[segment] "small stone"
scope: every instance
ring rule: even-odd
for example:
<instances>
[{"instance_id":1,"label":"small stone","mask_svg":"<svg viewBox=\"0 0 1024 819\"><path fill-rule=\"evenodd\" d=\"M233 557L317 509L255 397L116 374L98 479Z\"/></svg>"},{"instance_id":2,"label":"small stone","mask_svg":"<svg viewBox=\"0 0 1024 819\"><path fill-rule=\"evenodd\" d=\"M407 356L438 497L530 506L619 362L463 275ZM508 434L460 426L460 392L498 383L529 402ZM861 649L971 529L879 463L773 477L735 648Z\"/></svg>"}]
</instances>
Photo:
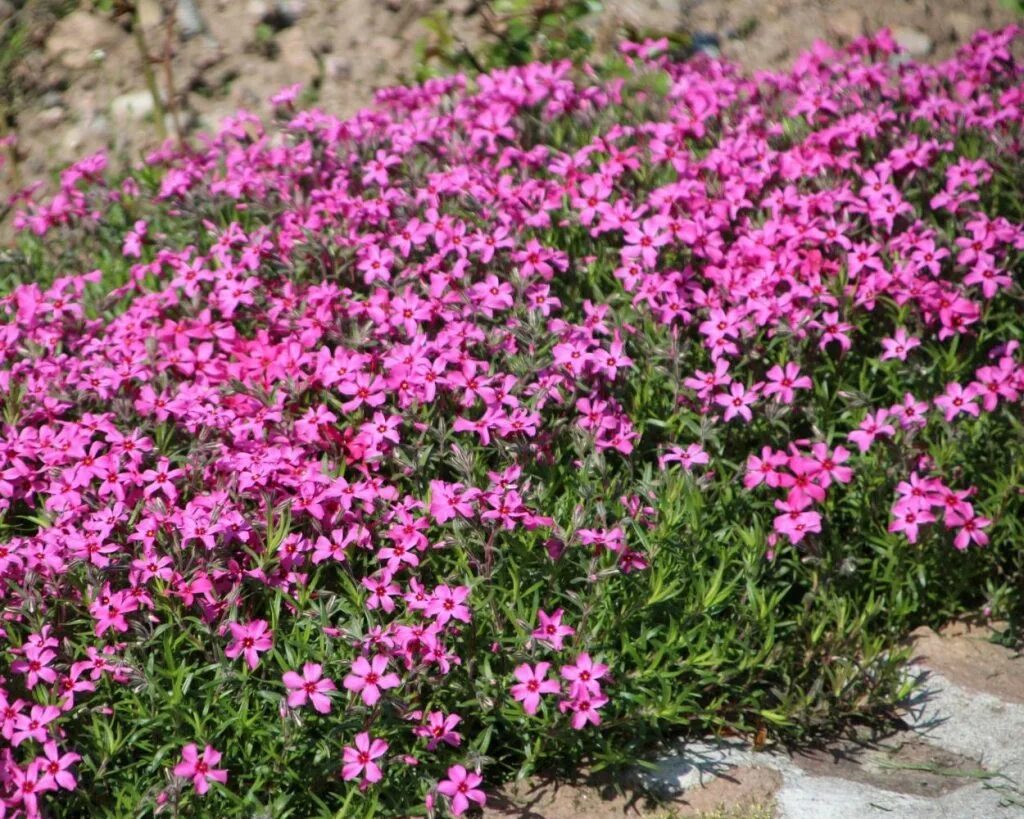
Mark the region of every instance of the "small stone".
<instances>
[{"instance_id":1,"label":"small stone","mask_svg":"<svg viewBox=\"0 0 1024 819\"><path fill-rule=\"evenodd\" d=\"M154 102L151 93L147 90L139 90L120 95L111 101L109 108L111 118L116 122L120 123L139 122L152 114L154 110Z\"/></svg>"},{"instance_id":2,"label":"small stone","mask_svg":"<svg viewBox=\"0 0 1024 819\"><path fill-rule=\"evenodd\" d=\"M965 12L954 11L947 14L946 20L955 41L967 42L979 28L980 21L971 15Z\"/></svg>"},{"instance_id":3,"label":"small stone","mask_svg":"<svg viewBox=\"0 0 1024 819\"><path fill-rule=\"evenodd\" d=\"M892 36L895 42L911 56L917 58L924 57L930 54L933 48L933 42L927 34L917 29L901 26L893 26L892 31Z\"/></svg>"},{"instance_id":4,"label":"small stone","mask_svg":"<svg viewBox=\"0 0 1024 819\"><path fill-rule=\"evenodd\" d=\"M65 110L59 106L55 106L44 109L38 116L38 122L46 128L54 127L60 124L65 118Z\"/></svg>"},{"instance_id":5,"label":"small stone","mask_svg":"<svg viewBox=\"0 0 1024 819\"><path fill-rule=\"evenodd\" d=\"M319 64L309 44L303 31L299 28L292 27L281 32L274 38L279 50L277 62L287 70L287 82L299 81L317 76L320 71Z\"/></svg>"},{"instance_id":6,"label":"small stone","mask_svg":"<svg viewBox=\"0 0 1024 819\"><path fill-rule=\"evenodd\" d=\"M332 80L346 80L352 78L352 66L351 61L345 58L336 56L330 56L324 59L324 68L325 76Z\"/></svg>"},{"instance_id":7,"label":"small stone","mask_svg":"<svg viewBox=\"0 0 1024 819\"><path fill-rule=\"evenodd\" d=\"M247 16L258 19L262 19L269 11L272 5L266 0L248 0L245 7L245 12Z\"/></svg>"},{"instance_id":8,"label":"small stone","mask_svg":"<svg viewBox=\"0 0 1024 819\"><path fill-rule=\"evenodd\" d=\"M136 0L136 4L137 16L139 23L144 30L154 28L162 22L163 17L161 8L158 0Z\"/></svg>"},{"instance_id":9,"label":"small stone","mask_svg":"<svg viewBox=\"0 0 1024 819\"><path fill-rule=\"evenodd\" d=\"M720 56L720 40L716 34L709 32L695 32L691 38L691 43L693 50L697 53L704 54L712 58L716 58Z\"/></svg>"},{"instance_id":10,"label":"small stone","mask_svg":"<svg viewBox=\"0 0 1024 819\"><path fill-rule=\"evenodd\" d=\"M864 35L865 24L864 17L862 13L853 8L844 8L829 14L827 25L828 30L834 37L842 42L850 42Z\"/></svg>"},{"instance_id":11,"label":"small stone","mask_svg":"<svg viewBox=\"0 0 1024 819\"><path fill-rule=\"evenodd\" d=\"M96 62L96 56L110 51L127 35L114 23L83 10L78 10L61 19L54 27L45 44L46 53L52 58L58 58L65 67L74 70L80 70L88 67Z\"/></svg>"},{"instance_id":12,"label":"small stone","mask_svg":"<svg viewBox=\"0 0 1024 819\"><path fill-rule=\"evenodd\" d=\"M268 26L274 31L281 31L295 25L301 16L304 8L301 4L284 0L277 0L268 6L260 16L260 22Z\"/></svg>"},{"instance_id":13,"label":"small stone","mask_svg":"<svg viewBox=\"0 0 1024 819\"><path fill-rule=\"evenodd\" d=\"M178 26L178 32L181 39L187 40L205 32L208 29L194 0L176 0L176 19Z\"/></svg>"}]
</instances>

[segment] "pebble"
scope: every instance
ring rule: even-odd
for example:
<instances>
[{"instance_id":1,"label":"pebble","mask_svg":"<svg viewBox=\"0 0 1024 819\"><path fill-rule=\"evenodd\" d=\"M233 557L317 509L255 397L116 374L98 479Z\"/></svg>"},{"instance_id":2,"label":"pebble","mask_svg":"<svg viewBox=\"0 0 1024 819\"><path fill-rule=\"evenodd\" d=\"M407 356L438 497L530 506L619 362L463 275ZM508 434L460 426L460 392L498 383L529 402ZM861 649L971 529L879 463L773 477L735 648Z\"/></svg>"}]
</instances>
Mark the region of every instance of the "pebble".
<instances>
[{"instance_id":1,"label":"pebble","mask_svg":"<svg viewBox=\"0 0 1024 819\"><path fill-rule=\"evenodd\" d=\"M147 90L139 90L120 95L111 101L109 108L111 118L117 123L140 122L152 114L154 109L154 103L151 93Z\"/></svg>"},{"instance_id":2,"label":"pebble","mask_svg":"<svg viewBox=\"0 0 1024 819\"><path fill-rule=\"evenodd\" d=\"M114 23L83 10L77 10L58 21L45 44L45 50L49 56L58 58L65 67L72 70L85 69L95 62L97 55L103 54L114 46L127 35Z\"/></svg>"},{"instance_id":3,"label":"pebble","mask_svg":"<svg viewBox=\"0 0 1024 819\"><path fill-rule=\"evenodd\" d=\"M830 33L837 38L845 42L850 42L862 36L865 29L865 22L863 14L852 7L835 11L828 16L827 27Z\"/></svg>"},{"instance_id":4,"label":"pebble","mask_svg":"<svg viewBox=\"0 0 1024 819\"><path fill-rule=\"evenodd\" d=\"M903 26L893 26L892 31L893 40L913 58L921 58L930 54L933 49L933 43L930 37L920 30Z\"/></svg>"}]
</instances>

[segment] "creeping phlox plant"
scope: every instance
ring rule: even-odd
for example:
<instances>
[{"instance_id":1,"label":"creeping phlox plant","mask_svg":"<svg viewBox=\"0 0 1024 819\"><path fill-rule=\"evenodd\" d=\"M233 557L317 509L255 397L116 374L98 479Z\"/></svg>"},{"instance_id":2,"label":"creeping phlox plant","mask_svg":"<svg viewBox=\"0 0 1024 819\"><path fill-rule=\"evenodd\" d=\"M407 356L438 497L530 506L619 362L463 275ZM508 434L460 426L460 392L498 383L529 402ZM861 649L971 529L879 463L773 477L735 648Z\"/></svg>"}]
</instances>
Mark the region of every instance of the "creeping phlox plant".
<instances>
[{"instance_id":1,"label":"creeping phlox plant","mask_svg":"<svg viewBox=\"0 0 1024 819\"><path fill-rule=\"evenodd\" d=\"M603 71L544 63L380 92L377 106L348 120L292 108L298 89L281 92L273 131L243 111L198 149L158 151L133 178L108 183L100 156L68 168L57 197L19 203L20 245L6 253L0 357L3 622L0 794L11 816L463 814L505 777L586 758L599 767L627 760L665 733L717 731L787 741L854 717L880 717L906 691L898 642L912 626L987 607L996 616L1019 611L1024 461L1021 264L1023 74L1011 55L1016 30L980 34L952 60L934 67L903 61L885 33L836 53L820 45L786 73L746 78L724 61L671 61L660 43L627 44Z\"/></svg>"}]
</instances>

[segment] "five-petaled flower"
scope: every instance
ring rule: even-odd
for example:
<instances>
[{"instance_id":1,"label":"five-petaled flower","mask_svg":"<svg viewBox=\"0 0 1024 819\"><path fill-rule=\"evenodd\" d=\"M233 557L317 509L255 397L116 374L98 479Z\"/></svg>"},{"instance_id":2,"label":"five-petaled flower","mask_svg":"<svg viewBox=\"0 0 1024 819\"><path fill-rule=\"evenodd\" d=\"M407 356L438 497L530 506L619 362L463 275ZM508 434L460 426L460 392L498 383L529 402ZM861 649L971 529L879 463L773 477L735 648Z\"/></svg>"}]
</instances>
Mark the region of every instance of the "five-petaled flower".
<instances>
[{"instance_id":1,"label":"five-petaled flower","mask_svg":"<svg viewBox=\"0 0 1024 819\"><path fill-rule=\"evenodd\" d=\"M337 690L334 682L328 678L323 677L321 665L316 663L304 663L301 675L294 671L284 672L283 681L288 690L287 703L289 707L296 708L306 704L307 699L318 713L327 714L331 709L331 704L327 692Z\"/></svg>"},{"instance_id":2,"label":"five-petaled flower","mask_svg":"<svg viewBox=\"0 0 1024 819\"><path fill-rule=\"evenodd\" d=\"M196 743L190 743L182 749L182 760L174 767L173 772L176 776L191 779L196 793L200 795L206 794L209 789L209 780L222 784L226 783L228 776L228 770L214 767L221 761L222 754L208 744L200 755Z\"/></svg>"},{"instance_id":3,"label":"five-petaled flower","mask_svg":"<svg viewBox=\"0 0 1024 819\"><path fill-rule=\"evenodd\" d=\"M255 669L259 663L259 654L268 651L272 646L272 639L269 629L269 624L263 620L256 620L244 624L235 622L229 624L232 640L225 652L227 658L234 659L242 654L250 669Z\"/></svg>"}]
</instances>

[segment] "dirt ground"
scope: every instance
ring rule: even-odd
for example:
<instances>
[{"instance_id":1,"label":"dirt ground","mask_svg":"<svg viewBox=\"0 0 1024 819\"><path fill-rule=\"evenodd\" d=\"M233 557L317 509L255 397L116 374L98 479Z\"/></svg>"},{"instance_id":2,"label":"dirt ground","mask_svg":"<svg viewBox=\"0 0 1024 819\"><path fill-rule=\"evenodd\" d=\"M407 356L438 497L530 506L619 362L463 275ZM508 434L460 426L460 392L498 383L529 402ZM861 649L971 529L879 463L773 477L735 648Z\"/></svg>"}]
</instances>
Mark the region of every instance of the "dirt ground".
<instances>
[{"instance_id":1,"label":"dirt ground","mask_svg":"<svg viewBox=\"0 0 1024 819\"><path fill-rule=\"evenodd\" d=\"M23 89L6 119L17 140L16 161L0 166L0 193L44 177L77 158L101 148L110 150L115 164L135 161L160 142L161 131L144 70L148 65L163 97L165 130L208 131L239 107L267 114L268 96L285 85L304 83L309 101L331 113L348 114L370 103L375 89L412 79L418 46L430 41L424 17L445 18L456 48L476 48L483 36L487 3L478 0L136 0L138 26L133 26L131 13L117 14L125 0L82 0L71 14L58 18L57 9L71 5L71 0L0 0L0 26L20 25L27 35L22 51L0 80L0 85ZM782 68L817 38L840 43L887 25L917 58L944 59L977 28L1003 26L1016 18L996 0L604 0L603 9L585 22L605 41L625 32L656 35L685 30L750 70Z\"/></svg>"}]
</instances>

